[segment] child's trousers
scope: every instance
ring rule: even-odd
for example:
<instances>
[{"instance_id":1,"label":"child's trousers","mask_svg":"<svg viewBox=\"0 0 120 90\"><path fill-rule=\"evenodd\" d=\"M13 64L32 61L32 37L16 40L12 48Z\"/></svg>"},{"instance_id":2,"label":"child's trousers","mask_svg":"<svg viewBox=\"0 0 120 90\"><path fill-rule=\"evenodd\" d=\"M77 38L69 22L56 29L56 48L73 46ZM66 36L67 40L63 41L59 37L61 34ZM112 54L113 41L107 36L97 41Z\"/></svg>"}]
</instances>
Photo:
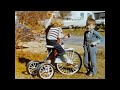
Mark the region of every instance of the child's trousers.
<instances>
[{"instance_id":1,"label":"child's trousers","mask_svg":"<svg viewBox=\"0 0 120 90\"><path fill-rule=\"evenodd\" d=\"M97 70L95 69L97 68L96 65L96 55L97 51L96 46L85 45L84 48L84 65L87 70L88 71L92 71L94 75L95 73L96 75Z\"/></svg>"}]
</instances>

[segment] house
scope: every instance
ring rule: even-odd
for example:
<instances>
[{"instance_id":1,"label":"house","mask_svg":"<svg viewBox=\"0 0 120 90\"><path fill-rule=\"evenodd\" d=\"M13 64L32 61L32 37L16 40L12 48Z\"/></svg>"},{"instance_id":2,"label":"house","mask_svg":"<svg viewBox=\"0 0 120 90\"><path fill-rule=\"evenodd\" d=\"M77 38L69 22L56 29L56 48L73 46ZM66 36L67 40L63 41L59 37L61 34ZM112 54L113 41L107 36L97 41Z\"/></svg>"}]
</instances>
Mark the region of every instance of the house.
<instances>
[{"instance_id":1,"label":"house","mask_svg":"<svg viewBox=\"0 0 120 90\"><path fill-rule=\"evenodd\" d=\"M65 16L63 19L63 28L70 28L85 27L86 25L86 21L89 16L90 16L94 19L95 19L97 25L102 25L100 24L105 25L105 11L71 11L71 16Z\"/></svg>"},{"instance_id":2,"label":"house","mask_svg":"<svg viewBox=\"0 0 120 90\"><path fill-rule=\"evenodd\" d=\"M74 28L81 27L85 27L87 18L91 15L92 16L93 16L92 13L93 15L92 11L71 11L71 16L65 16L63 19L63 25L64 27L62 28Z\"/></svg>"},{"instance_id":3,"label":"house","mask_svg":"<svg viewBox=\"0 0 120 90\"><path fill-rule=\"evenodd\" d=\"M93 11L94 18L96 21L97 26L98 25L103 24L105 25L105 11Z\"/></svg>"}]
</instances>

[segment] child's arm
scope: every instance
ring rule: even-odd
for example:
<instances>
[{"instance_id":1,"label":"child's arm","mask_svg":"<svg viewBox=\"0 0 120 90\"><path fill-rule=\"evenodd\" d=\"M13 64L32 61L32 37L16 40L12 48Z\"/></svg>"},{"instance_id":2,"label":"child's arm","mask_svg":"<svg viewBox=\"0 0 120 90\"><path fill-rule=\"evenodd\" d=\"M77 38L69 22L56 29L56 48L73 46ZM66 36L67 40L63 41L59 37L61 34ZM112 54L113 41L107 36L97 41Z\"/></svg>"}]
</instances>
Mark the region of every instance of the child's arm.
<instances>
[{"instance_id":1,"label":"child's arm","mask_svg":"<svg viewBox=\"0 0 120 90\"><path fill-rule=\"evenodd\" d=\"M63 37L63 39L71 37L71 35L69 34L63 34L62 31L59 35L59 39L60 37L62 39Z\"/></svg>"},{"instance_id":2,"label":"child's arm","mask_svg":"<svg viewBox=\"0 0 120 90\"><path fill-rule=\"evenodd\" d=\"M84 47L85 46L86 38L86 33L88 32L85 32L84 35L83 46Z\"/></svg>"},{"instance_id":3,"label":"child's arm","mask_svg":"<svg viewBox=\"0 0 120 90\"><path fill-rule=\"evenodd\" d=\"M72 36L69 34L65 34L63 38L68 38Z\"/></svg>"},{"instance_id":4,"label":"child's arm","mask_svg":"<svg viewBox=\"0 0 120 90\"><path fill-rule=\"evenodd\" d=\"M64 38L64 34L61 32L60 31L58 38L61 38L59 39Z\"/></svg>"},{"instance_id":5,"label":"child's arm","mask_svg":"<svg viewBox=\"0 0 120 90\"><path fill-rule=\"evenodd\" d=\"M44 22L44 26L46 30L47 28L50 24L53 18L53 13L52 16L49 18L51 19L49 19Z\"/></svg>"},{"instance_id":6,"label":"child's arm","mask_svg":"<svg viewBox=\"0 0 120 90\"><path fill-rule=\"evenodd\" d=\"M91 43L94 45L98 44L103 41L103 37L96 31L94 31L94 33L98 39L99 40L97 40Z\"/></svg>"},{"instance_id":7,"label":"child's arm","mask_svg":"<svg viewBox=\"0 0 120 90\"><path fill-rule=\"evenodd\" d=\"M63 39L61 38L65 38L65 35L63 33L61 28L59 28L59 33L58 38Z\"/></svg>"}]
</instances>

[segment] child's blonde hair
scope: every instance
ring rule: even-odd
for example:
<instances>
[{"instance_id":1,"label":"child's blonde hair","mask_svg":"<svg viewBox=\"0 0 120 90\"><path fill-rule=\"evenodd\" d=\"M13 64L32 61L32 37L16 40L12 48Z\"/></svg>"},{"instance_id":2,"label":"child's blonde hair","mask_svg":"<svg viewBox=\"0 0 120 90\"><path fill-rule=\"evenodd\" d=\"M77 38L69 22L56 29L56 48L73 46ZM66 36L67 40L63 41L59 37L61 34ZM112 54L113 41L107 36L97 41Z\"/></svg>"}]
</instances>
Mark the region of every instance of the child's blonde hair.
<instances>
[{"instance_id":1,"label":"child's blonde hair","mask_svg":"<svg viewBox=\"0 0 120 90\"><path fill-rule=\"evenodd\" d=\"M58 19L54 19L51 23L53 26L57 27L61 27L62 25L62 20Z\"/></svg>"}]
</instances>

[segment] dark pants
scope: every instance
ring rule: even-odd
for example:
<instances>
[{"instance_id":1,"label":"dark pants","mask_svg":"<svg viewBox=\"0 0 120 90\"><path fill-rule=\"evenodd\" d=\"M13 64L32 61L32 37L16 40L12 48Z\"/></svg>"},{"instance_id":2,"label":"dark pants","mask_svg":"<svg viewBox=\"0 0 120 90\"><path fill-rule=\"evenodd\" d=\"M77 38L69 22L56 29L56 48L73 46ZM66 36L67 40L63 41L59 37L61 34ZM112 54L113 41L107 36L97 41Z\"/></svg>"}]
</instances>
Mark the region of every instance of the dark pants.
<instances>
[{"instance_id":1,"label":"dark pants","mask_svg":"<svg viewBox=\"0 0 120 90\"><path fill-rule=\"evenodd\" d=\"M47 40L47 45L48 45L54 46L55 50L57 50L59 56L60 54L60 56L65 54L65 51L64 50L58 42L57 44L57 40ZM48 51L50 50L49 48Z\"/></svg>"}]
</instances>

